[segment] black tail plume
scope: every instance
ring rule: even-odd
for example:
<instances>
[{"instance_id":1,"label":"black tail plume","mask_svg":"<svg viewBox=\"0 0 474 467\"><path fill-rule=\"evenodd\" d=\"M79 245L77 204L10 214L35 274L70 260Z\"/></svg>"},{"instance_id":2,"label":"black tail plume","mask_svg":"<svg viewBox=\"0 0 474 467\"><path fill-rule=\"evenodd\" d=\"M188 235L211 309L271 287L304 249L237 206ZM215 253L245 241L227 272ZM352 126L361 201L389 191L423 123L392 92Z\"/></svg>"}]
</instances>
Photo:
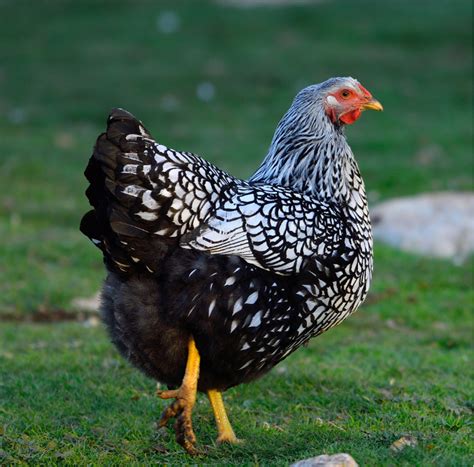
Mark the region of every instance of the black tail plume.
<instances>
[{"instance_id":1,"label":"black tail plume","mask_svg":"<svg viewBox=\"0 0 474 467\"><path fill-rule=\"evenodd\" d=\"M128 112L122 109L113 109L107 120L107 131L99 136L95 145L93 153L85 171L85 175L90 184L86 191L86 195L93 209L85 214L81 220L80 229L104 254L104 260L108 268L124 274L132 267L143 267L132 254L132 248L128 244L127 237L131 237L135 240L148 236L148 231L142 228L131 219L127 211L127 205L130 201L129 197L120 197L119 185L127 184L126 175L121 174L118 181L118 173L126 162L126 158L133 158L133 162L144 164L151 163L144 148L143 137L152 138L140 121ZM143 138L132 139L128 135L139 135Z\"/></svg>"}]
</instances>

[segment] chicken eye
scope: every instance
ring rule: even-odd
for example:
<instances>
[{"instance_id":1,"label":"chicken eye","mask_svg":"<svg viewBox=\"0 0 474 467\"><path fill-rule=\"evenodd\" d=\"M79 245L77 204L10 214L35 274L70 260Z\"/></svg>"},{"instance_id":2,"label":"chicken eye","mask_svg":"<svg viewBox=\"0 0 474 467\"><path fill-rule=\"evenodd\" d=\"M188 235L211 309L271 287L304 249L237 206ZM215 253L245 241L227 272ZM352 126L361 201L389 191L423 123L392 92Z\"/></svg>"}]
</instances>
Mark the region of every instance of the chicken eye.
<instances>
[{"instance_id":1,"label":"chicken eye","mask_svg":"<svg viewBox=\"0 0 474 467\"><path fill-rule=\"evenodd\" d=\"M341 95L343 98L347 98L351 95L351 91L346 89L345 89L341 91Z\"/></svg>"}]
</instances>

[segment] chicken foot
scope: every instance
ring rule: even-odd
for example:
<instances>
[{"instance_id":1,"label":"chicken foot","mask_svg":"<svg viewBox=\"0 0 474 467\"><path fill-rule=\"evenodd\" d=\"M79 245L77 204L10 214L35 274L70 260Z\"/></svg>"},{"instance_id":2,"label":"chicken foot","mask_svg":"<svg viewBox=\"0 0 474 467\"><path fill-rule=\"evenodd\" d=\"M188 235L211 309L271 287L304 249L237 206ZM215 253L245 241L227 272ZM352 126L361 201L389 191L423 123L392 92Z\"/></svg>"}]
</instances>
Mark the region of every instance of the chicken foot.
<instances>
[{"instance_id":1,"label":"chicken foot","mask_svg":"<svg viewBox=\"0 0 474 467\"><path fill-rule=\"evenodd\" d=\"M192 410L195 405L200 365L200 357L193 338L191 337L188 343L188 355L184 378L181 385L178 389L174 390L157 391L158 398L167 399L175 399L164 411L158 423L159 427L163 427L167 425L168 421L172 418L176 419L174 427L175 428L176 440L189 454L194 455L199 454L195 446L196 440L192 425Z\"/></svg>"},{"instance_id":2,"label":"chicken foot","mask_svg":"<svg viewBox=\"0 0 474 467\"><path fill-rule=\"evenodd\" d=\"M217 442L220 443L228 442L229 443L240 443L241 441L236 436L229 421L225 408L222 397L222 392L215 390L208 390L207 394L213 410L218 430L218 435Z\"/></svg>"}]
</instances>

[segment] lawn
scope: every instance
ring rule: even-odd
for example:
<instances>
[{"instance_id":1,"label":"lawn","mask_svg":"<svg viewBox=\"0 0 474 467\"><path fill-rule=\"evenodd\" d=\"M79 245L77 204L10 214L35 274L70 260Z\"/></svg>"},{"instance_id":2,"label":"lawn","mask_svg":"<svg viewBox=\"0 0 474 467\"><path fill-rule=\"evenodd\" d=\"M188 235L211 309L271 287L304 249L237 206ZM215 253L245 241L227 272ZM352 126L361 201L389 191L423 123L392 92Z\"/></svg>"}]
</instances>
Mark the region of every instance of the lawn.
<instances>
[{"instance_id":1,"label":"lawn","mask_svg":"<svg viewBox=\"0 0 474 467\"><path fill-rule=\"evenodd\" d=\"M267 148L277 122L300 87L338 75L356 76L385 106L384 114L367 114L346 132L364 175L371 203L395 196L442 190L472 190L472 5L469 0L421 2L327 1L308 6L238 9L209 2L95 1L54 1L34 2L5 0L0 5L0 126L2 190L0 197L0 394L0 463L118 464L127 462L180 464L192 461L176 446L170 432L157 434L154 425L164 404L153 397L154 385L117 356L102 328L75 322L39 324L18 321L41 313L70 311L72 298L94 294L104 276L100 254L78 231L79 220L87 208L83 171L97 134L103 130L108 110L119 105L138 115L161 143L198 153L242 178L255 170ZM362 465L472 465L473 357L473 259L462 265L410 256L377 244L374 281L370 297L358 314L297 352L259 382L230 390L225 397L236 432L247 442L235 447L215 447L215 429L207 402L202 396L194 417L197 435L205 453L197 462L226 465L280 465L322 453L349 452ZM418 444L395 453L389 446L402 436L414 436Z\"/></svg>"}]
</instances>

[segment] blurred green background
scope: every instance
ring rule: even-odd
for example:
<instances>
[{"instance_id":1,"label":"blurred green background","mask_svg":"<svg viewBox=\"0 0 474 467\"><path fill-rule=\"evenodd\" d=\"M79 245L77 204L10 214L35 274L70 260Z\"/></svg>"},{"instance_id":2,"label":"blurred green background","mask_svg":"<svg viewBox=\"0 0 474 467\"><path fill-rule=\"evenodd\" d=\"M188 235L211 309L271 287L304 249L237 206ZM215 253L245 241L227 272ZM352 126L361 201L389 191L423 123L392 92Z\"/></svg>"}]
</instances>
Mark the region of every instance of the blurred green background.
<instances>
[{"instance_id":1,"label":"blurred green background","mask_svg":"<svg viewBox=\"0 0 474 467\"><path fill-rule=\"evenodd\" d=\"M276 124L299 89L332 76L355 76L384 104L386 111L380 115L367 115L347 132L361 167L372 202L391 196L446 189L470 189L472 185L472 126L471 1L437 1L431 2L321 1L309 6L238 8L210 2L100 1L20 1L1 2L2 27L0 33L0 104L1 170L5 187L1 196L2 270L0 280L0 310L29 312L41 307L65 307L73 296L92 292L102 274L98 253L79 234L77 226L88 205L83 194L86 184L82 174L97 134L103 130L109 109L123 106L141 119L158 140L169 146L198 153L236 175L247 178L265 155Z\"/></svg>"},{"instance_id":2,"label":"blurred green background","mask_svg":"<svg viewBox=\"0 0 474 467\"><path fill-rule=\"evenodd\" d=\"M0 0L0 167L3 184L0 194L0 316L10 319L69 309L73 298L95 293L104 275L100 254L77 229L86 209L84 167L111 107L124 107L141 119L157 140L173 148L195 152L238 176L249 177L264 156L277 123L300 88L336 76L354 76L386 107L382 114L368 113L346 132L365 179L371 204L390 197L442 190L472 190L472 2L468 0L431 1L323 0L303 4L238 8L223 1ZM348 450L371 465L472 465L473 453L469 417L472 413L472 372L466 370L472 355L472 260L461 266L404 254L377 244L374 283L369 301L354 318L291 357L284 385L276 372L252 386L233 389L238 430L251 439L241 448L215 448L209 456L213 463L284 463L321 452ZM1 329L0 421L0 461L57 462L63 458L73 463L138 461L180 462L187 458L169 440L164 453L149 447L151 411L157 404L142 394L153 392L151 383L118 359L102 330L85 328L81 324L40 326L2 322ZM416 434L418 446L396 455L387 446L408 431ZM137 386L141 392L132 408L129 403ZM263 411L271 429L258 425ZM202 432L207 443L214 437L212 429ZM317 405L316 419L304 407ZM212 426L208 412L200 421ZM65 432L74 434L74 440L65 441ZM243 400L259 401L240 408ZM87 409L99 415L88 419ZM70 392L64 403L64 386Z\"/></svg>"}]
</instances>

